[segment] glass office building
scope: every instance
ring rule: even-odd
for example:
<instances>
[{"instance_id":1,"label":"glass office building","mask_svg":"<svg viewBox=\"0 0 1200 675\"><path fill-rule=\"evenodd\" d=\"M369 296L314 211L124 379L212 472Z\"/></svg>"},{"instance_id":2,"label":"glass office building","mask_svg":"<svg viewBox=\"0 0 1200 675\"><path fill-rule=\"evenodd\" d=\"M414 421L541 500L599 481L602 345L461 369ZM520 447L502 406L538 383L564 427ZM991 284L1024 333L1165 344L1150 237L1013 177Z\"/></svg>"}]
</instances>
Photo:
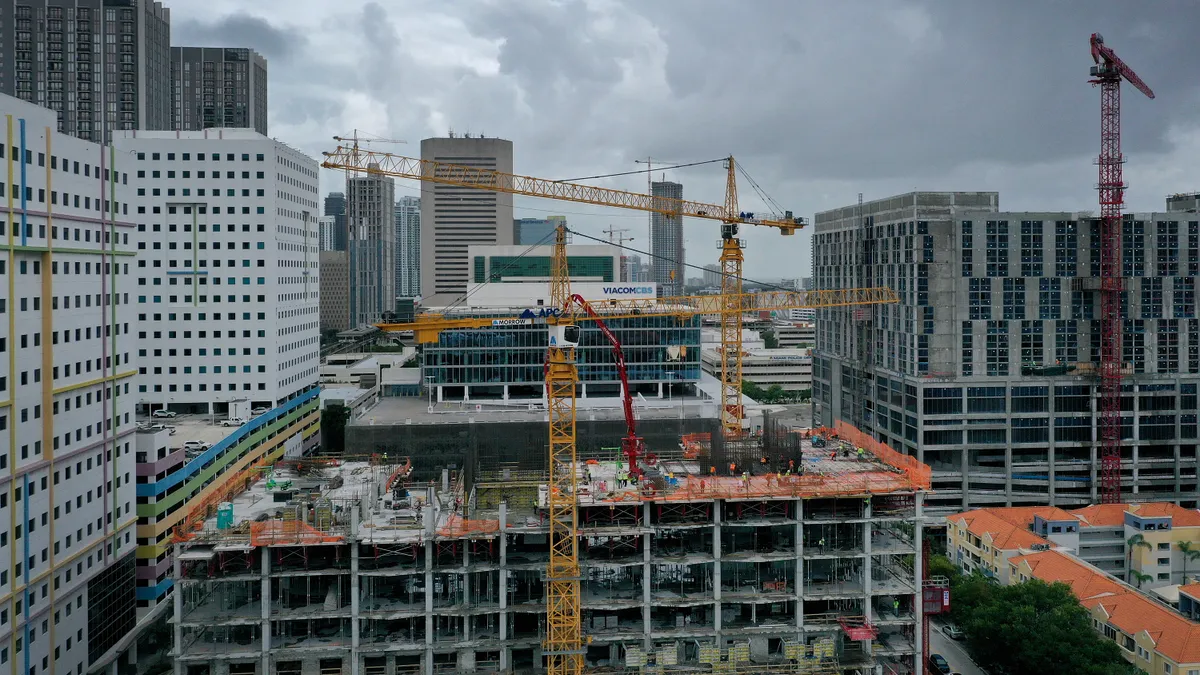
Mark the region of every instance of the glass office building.
<instances>
[{"instance_id":1,"label":"glass office building","mask_svg":"<svg viewBox=\"0 0 1200 675\"><path fill-rule=\"evenodd\" d=\"M544 319L528 324L494 326L478 329L443 331L437 343L424 346L423 360L425 383L439 400L537 398L542 397L548 332ZM611 320L608 325L622 345L631 391L648 396L662 396L664 392L691 393L700 377L700 317L685 319L668 316L644 316ZM581 385L578 396L616 396L621 391L613 349L593 321L582 321L582 340L577 351ZM453 314L457 317L477 316L514 317L512 310L477 310Z\"/></svg>"}]
</instances>

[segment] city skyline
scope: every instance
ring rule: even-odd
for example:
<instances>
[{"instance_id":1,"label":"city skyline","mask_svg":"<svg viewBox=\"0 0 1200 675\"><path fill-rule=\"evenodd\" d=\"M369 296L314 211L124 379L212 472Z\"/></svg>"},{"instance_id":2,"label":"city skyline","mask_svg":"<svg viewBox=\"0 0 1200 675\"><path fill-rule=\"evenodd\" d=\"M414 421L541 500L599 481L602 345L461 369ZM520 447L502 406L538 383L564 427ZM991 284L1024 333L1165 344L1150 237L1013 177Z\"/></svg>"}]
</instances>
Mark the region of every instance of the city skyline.
<instances>
[{"instance_id":1,"label":"city skyline","mask_svg":"<svg viewBox=\"0 0 1200 675\"><path fill-rule=\"evenodd\" d=\"M1088 85L1088 34L1099 29L1155 88L1158 100L1126 100L1127 208L1139 211L1159 210L1163 194L1197 190L1188 159L1200 151L1200 117L1188 103L1200 95L1200 84L1179 69L1200 57L1178 10L1167 5L1136 6L1114 1L1092 3L1086 16L1058 4L1019 9L1006 5L938 7L899 1L866 16L852 3L833 8L801 3L756 5L736 14L721 2L702 0L683 31L668 30L680 19L670 3L615 2L602 6L531 4L519 10L467 12L448 3L260 2L251 7L228 0L171 7L173 44L245 44L268 58L272 81L271 131L315 157L335 146L330 136L365 129L380 137L407 140L409 145L378 145L382 149L413 156L418 139L455 133L507 137L518 148L515 172L554 179L633 171L646 168L633 162L653 155L656 168L732 155L779 205L803 216L852 202L861 191L867 200L916 189L1001 191L1004 210L1094 210L1097 92ZM788 239L752 226L738 235L746 239L746 269L766 277L792 278L809 274L811 227ZM600 238L611 224L647 237L645 214L519 198L514 201L514 218L566 214L575 229ZM666 179L686 184L690 198L722 205L725 175L719 163L666 171ZM733 25L778 39L747 46L731 59L710 52L703 32ZM702 265L716 261L717 224L687 219L684 225L689 258ZM598 47L584 52L572 41L562 41L562 56L550 65L519 36L531 28L556 36L585 35ZM779 87L770 73L750 67L763 49L796 76ZM984 26L1020 24L1030 44L1017 51ZM645 173L587 181L646 193ZM946 81L956 81L955 105L927 116L925 102L943 96ZM715 95L760 101L756 106L698 106L695 98ZM766 206L739 175L742 209L762 213ZM856 82L845 101L812 97L812 92L843 88L847 78ZM904 116L889 114L873 101L894 91ZM321 193L341 189L341 173L322 171ZM398 180L397 194L425 197L416 183ZM979 77L996 61L1010 64L1003 78ZM814 41L812 36L844 34L854 40ZM797 100L807 102L802 124L793 112ZM432 46L446 49L447 59L430 59ZM1020 111L1043 110L1036 125Z\"/></svg>"}]
</instances>

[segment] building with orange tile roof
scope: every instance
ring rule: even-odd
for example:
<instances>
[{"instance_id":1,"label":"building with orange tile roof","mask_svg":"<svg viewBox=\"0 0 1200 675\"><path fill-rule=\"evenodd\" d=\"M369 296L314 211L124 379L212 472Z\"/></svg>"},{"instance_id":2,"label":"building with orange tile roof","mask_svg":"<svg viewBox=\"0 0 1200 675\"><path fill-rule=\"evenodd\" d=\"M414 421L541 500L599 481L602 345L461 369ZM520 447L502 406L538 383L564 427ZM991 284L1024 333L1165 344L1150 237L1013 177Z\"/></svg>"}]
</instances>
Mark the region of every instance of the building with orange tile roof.
<instances>
[{"instance_id":1,"label":"building with orange tile roof","mask_svg":"<svg viewBox=\"0 0 1200 675\"><path fill-rule=\"evenodd\" d=\"M1200 675L1200 623L1184 618L1163 605L1146 597L1130 586L1114 579L1103 571L1061 550L1048 550L1014 557L1007 561L1010 569L1006 576L1013 584L1036 578L1049 583L1061 582L1067 584L1091 616L1093 628L1118 644L1125 659L1145 672L1178 675Z\"/></svg>"},{"instance_id":2,"label":"building with orange tile roof","mask_svg":"<svg viewBox=\"0 0 1200 675\"><path fill-rule=\"evenodd\" d=\"M966 572L978 571L1006 583L1009 570L1006 561L1016 556L1049 549L1062 550L1121 580L1139 581L1149 588L1168 587L1187 582L1187 572L1200 572L1200 563L1180 543L1187 542L1200 552L1200 512L1171 503L1153 503L1094 505L1072 510L1046 506L985 508L947 516L948 553L953 561Z\"/></svg>"}]
</instances>

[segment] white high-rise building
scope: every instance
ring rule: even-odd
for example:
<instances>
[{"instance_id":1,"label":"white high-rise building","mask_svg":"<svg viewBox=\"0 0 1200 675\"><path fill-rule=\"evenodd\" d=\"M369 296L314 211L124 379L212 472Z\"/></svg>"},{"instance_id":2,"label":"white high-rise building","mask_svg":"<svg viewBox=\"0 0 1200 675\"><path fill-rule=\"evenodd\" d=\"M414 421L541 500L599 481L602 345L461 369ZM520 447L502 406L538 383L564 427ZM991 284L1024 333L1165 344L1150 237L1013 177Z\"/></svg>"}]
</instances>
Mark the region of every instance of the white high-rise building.
<instances>
[{"instance_id":1,"label":"white high-rise building","mask_svg":"<svg viewBox=\"0 0 1200 675\"><path fill-rule=\"evenodd\" d=\"M418 297L421 293L421 226L421 198L405 196L396 201L395 208L396 243L396 296L401 297Z\"/></svg>"},{"instance_id":2,"label":"white high-rise building","mask_svg":"<svg viewBox=\"0 0 1200 675\"><path fill-rule=\"evenodd\" d=\"M0 95L0 124L8 128L6 147L0 146L0 201L8 210L0 240L6 248L0 259L0 419L0 561L0 670L27 673L82 673L134 627L136 620L136 472L135 459L136 291L133 286L135 231L130 200L134 161L110 148L58 133L56 112Z\"/></svg>"},{"instance_id":3,"label":"white high-rise building","mask_svg":"<svg viewBox=\"0 0 1200 675\"><path fill-rule=\"evenodd\" d=\"M247 129L212 129L203 131L159 132L126 131L116 139L117 151L133 158L132 176L137 186L129 219L136 223L139 253L130 286L138 317L139 376L137 401L144 408L223 413L232 402L249 400L254 407L274 407L303 393L317 381L319 342L318 162L288 146Z\"/></svg>"}]
</instances>

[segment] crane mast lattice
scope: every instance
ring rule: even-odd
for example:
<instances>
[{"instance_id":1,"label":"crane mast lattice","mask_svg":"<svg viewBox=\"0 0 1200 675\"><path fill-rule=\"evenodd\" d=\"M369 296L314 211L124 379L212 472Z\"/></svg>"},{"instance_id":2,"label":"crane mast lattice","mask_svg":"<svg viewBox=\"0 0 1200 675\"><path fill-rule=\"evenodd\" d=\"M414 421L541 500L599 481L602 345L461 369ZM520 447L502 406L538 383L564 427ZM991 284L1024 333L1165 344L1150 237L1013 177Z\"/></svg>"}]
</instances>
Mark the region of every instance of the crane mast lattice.
<instances>
[{"instance_id":1,"label":"crane mast lattice","mask_svg":"<svg viewBox=\"0 0 1200 675\"><path fill-rule=\"evenodd\" d=\"M1089 82L1101 89L1101 146L1098 161L1098 186L1100 210L1100 290L1101 302L1100 409L1101 465L1100 495L1102 503L1120 503L1121 497L1121 386L1123 360L1122 338L1123 334L1122 301L1124 286L1122 274L1123 197L1126 186L1123 181L1123 157L1121 147L1121 81L1126 80L1149 98L1154 99L1153 91L1107 46L1099 33L1093 33L1090 40L1092 57L1096 65L1091 67Z\"/></svg>"}]
</instances>

